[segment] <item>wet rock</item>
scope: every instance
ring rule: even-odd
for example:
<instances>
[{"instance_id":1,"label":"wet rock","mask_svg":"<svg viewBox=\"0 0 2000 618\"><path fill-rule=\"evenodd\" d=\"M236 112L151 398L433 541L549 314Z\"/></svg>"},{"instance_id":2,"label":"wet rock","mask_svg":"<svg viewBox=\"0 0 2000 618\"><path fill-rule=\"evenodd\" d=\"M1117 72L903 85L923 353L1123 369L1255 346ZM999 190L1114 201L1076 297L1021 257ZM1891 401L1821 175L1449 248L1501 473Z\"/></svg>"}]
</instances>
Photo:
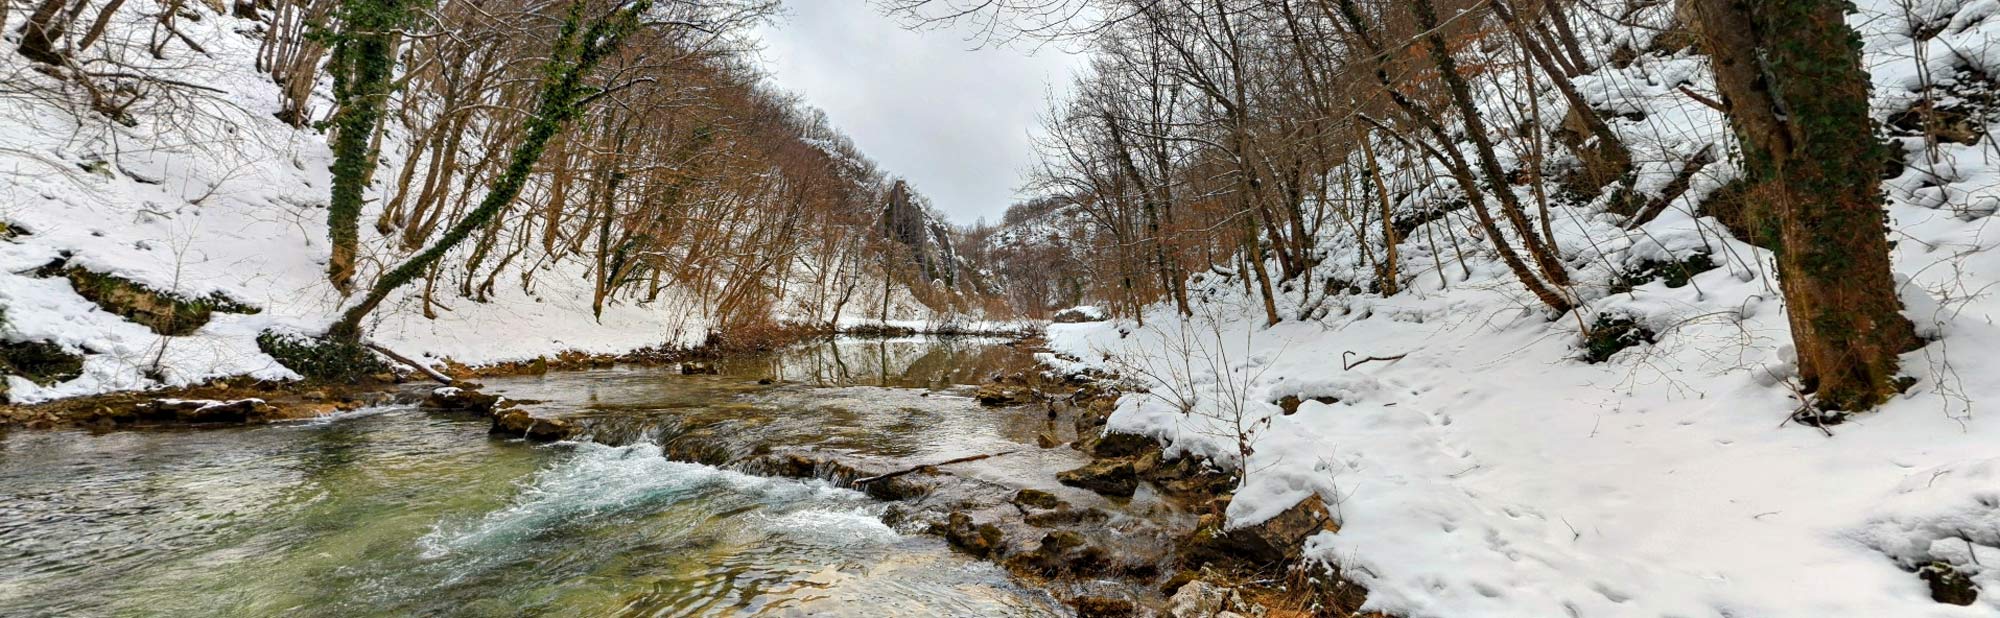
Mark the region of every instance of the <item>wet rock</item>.
<instances>
[{"instance_id":1,"label":"wet rock","mask_svg":"<svg viewBox=\"0 0 2000 618\"><path fill-rule=\"evenodd\" d=\"M1129 497L1135 493L1139 479L1130 460L1097 460L1080 468L1059 473L1058 480L1065 485L1074 486L1110 496Z\"/></svg>"},{"instance_id":2,"label":"wet rock","mask_svg":"<svg viewBox=\"0 0 2000 618\"><path fill-rule=\"evenodd\" d=\"M987 384L980 387L975 393L975 397L982 406L995 407L1017 405L1032 402L1034 399L1032 390L1024 386L997 384Z\"/></svg>"},{"instance_id":3,"label":"wet rock","mask_svg":"<svg viewBox=\"0 0 2000 618\"><path fill-rule=\"evenodd\" d=\"M1964 606L1970 606L1976 601L1979 591L1978 587L1970 577L1949 564L1939 562L1935 562L1918 569L1918 576L1928 583L1933 600L1940 603Z\"/></svg>"},{"instance_id":4,"label":"wet rock","mask_svg":"<svg viewBox=\"0 0 2000 618\"><path fill-rule=\"evenodd\" d=\"M1192 457L1183 457L1170 461L1161 461L1155 464L1151 454L1141 458L1135 466L1143 479L1153 482L1169 494L1199 496L1212 496L1227 493L1235 483L1234 477L1229 473L1209 466L1204 460Z\"/></svg>"},{"instance_id":5,"label":"wet rock","mask_svg":"<svg viewBox=\"0 0 2000 618\"><path fill-rule=\"evenodd\" d=\"M977 557L997 556L999 551L1004 547L1005 535L998 527L990 523L976 524L969 515L962 512L952 512L940 532L949 544L960 550Z\"/></svg>"},{"instance_id":6,"label":"wet rock","mask_svg":"<svg viewBox=\"0 0 2000 618\"><path fill-rule=\"evenodd\" d=\"M1323 531L1338 532L1339 526L1317 495L1311 495L1278 515L1263 522L1226 531L1218 525L1220 519L1213 514L1202 517L1202 528L1197 531L1186 553L1190 560L1197 563L1237 561L1253 564L1271 564L1297 559L1306 539Z\"/></svg>"},{"instance_id":7,"label":"wet rock","mask_svg":"<svg viewBox=\"0 0 2000 618\"><path fill-rule=\"evenodd\" d=\"M688 462L719 467L727 465L735 459L735 452L728 443L714 438L714 429L705 428L690 431L675 437L662 445L663 455L671 461ZM810 478L809 474L800 478Z\"/></svg>"},{"instance_id":8,"label":"wet rock","mask_svg":"<svg viewBox=\"0 0 2000 618\"><path fill-rule=\"evenodd\" d=\"M151 420L171 420L190 423L244 423L265 418L271 408L263 399L248 398L229 401L205 400L161 399L139 404L134 412L138 417Z\"/></svg>"},{"instance_id":9,"label":"wet rock","mask_svg":"<svg viewBox=\"0 0 2000 618\"><path fill-rule=\"evenodd\" d=\"M692 361L681 363L680 370L681 375L717 375L720 373L719 368L709 362Z\"/></svg>"},{"instance_id":10,"label":"wet rock","mask_svg":"<svg viewBox=\"0 0 2000 618\"><path fill-rule=\"evenodd\" d=\"M1048 576L1062 574L1091 574L1103 571L1108 562L1106 553L1103 549L1091 544L1079 533L1065 530L1047 532L1035 549L1010 558L1006 565L1013 569Z\"/></svg>"},{"instance_id":11,"label":"wet rock","mask_svg":"<svg viewBox=\"0 0 2000 618\"><path fill-rule=\"evenodd\" d=\"M489 434L523 437L532 441L554 441L567 439L574 436L578 430L572 423L561 419L547 419L533 417L525 411L517 409L510 409L495 415Z\"/></svg>"},{"instance_id":12,"label":"wet rock","mask_svg":"<svg viewBox=\"0 0 2000 618\"><path fill-rule=\"evenodd\" d=\"M760 464L760 472L773 476L793 478L816 478L818 468L818 461L802 453L786 453L766 457Z\"/></svg>"},{"instance_id":13,"label":"wet rock","mask_svg":"<svg viewBox=\"0 0 2000 618\"><path fill-rule=\"evenodd\" d=\"M1153 438L1137 434L1121 433L1107 433L1094 443L1091 453L1097 457L1104 458L1136 456L1159 448L1158 444Z\"/></svg>"},{"instance_id":14,"label":"wet rock","mask_svg":"<svg viewBox=\"0 0 2000 618\"><path fill-rule=\"evenodd\" d=\"M469 388L451 387L441 387L432 390L423 403L424 407L441 410L462 411L480 413L492 413L499 405L502 399L498 396L485 394Z\"/></svg>"},{"instance_id":15,"label":"wet rock","mask_svg":"<svg viewBox=\"0 0 2000 618\"><path fill-rule=\"evenodd\" d=\"M1045 449L1055 448L1061 446L1062 442L1051 432L1044 431L1037 435L1037 447Z\"/></svg>"},{"instance_id":16,"label":"wet rock","mask_svg":"<svg viewBox=\"0 0 2000 618\"><path fill-rule=\"evenodd\" d=\"M891 504L884 511L880 518L885 525L899 531L908 531L913 525L918 529L926 527L918 524L934 523L925 520L923 511L904 504Z\"/></svg>"},{"instance_id":17,"label":"wet rock","mask_svg":"<svg viewBox=\"0 0 2000 618\"><path fill-rule=\"evenodd\" d=\"M1142 478L1151 478L1160 475L1167 467L1164 461L1164 453L1158 449L1153 449L1131 458L1135 473Z\"/></svg>"},{"instance_id":18,"label":"wet rock","mask_svg":"<svg viewBox=\"0 0 2000 618\"><path fill-rule=\"evenodd\" d=\"M843 484L854 479L867 477L872 475L834 457L814 452L795 452L764 453L750 465L758 474L793 478L820 479L839 484ZM707 439L701 442L719 445L719 440ZM769 445L759 445L758 449L764 449Z\"/></svg>"},{"instance_id":19,"label":"wet rock","mask_svg":"<svg viewBox=\"0 0 2000 618\"><path fill-rule=\"evenodd\" d=\"M1168 599L1166 611L1170 618L1233 618L1242 615L1236 612L1249 607L1238 591L1196 579L1183 585Z\"/></svg>"},{"instance_id":20,"label":"wet rock","mask_svg":"<svg viewBox=\"0 0 2000 618\"><path fill-rule=\"evenodd\" d=\"M1118 618L1135 615L1136 607L1130 600L1109 597L1095 596L1076 597L1072 602L1076 609L1079 618Z\"/></svg>"},{"instance_id":21,"label":"wet rock","mask_svg":"<svg viewBox=\"0 0 2000 618\"><path fill-rule=\"evenodd\" d=\"M1096 508L1077 509L1066 507L1024 515L1023 522L1033 526L1045 528L1064 526L1097 525L1109 521L1110 516L1107 512Z\"/></svg>"},{"instance_id":22,"label":"wet rock","mask_svg":"<svg viewBox=\"0 0 2000 618\"><path fill-rule=\"evenodd\" d=\"M935 467L926 466L915 473L901 475L865 483L859 489L871 497L887 501L903 501L916 499L928 495L932 490L932 484L927 477L938 474Z\"/></svg>"},{"instance_id":23,"label":"wet rock","mask_svg":"<svg viewBox=\"0 0 2000 618\"><path fill-rule=\"evenodd\" d=\"M1012 499L1013 503L1021 506L1047 510L1053 510L1067 506L1060 498L1049 492L1031 488L1026 488L1018 491Z\"/></svg>"}]
</instances>

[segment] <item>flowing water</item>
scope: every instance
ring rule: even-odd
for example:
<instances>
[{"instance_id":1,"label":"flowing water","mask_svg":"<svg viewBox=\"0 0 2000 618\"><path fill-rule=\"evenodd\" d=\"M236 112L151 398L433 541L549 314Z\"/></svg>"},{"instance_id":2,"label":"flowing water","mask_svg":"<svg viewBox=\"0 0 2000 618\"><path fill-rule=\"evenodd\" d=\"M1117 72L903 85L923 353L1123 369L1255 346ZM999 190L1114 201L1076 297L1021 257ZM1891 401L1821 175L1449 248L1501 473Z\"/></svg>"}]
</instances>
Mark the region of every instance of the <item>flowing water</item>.
<instances>
[{"instance_id":1,"label":"flowing water","mask_svg":"<svg viewBox=\"0 0 2000 618\"><path fill-rule=\"evenodd\" d=\"M721 365L720 376L684 376L662 369L610 369L488 381L488 390L528 401L535 413L575 417L603 441L536 445L487 437L485 421L395 406L313 421L201 431L17 432L0 435L0 616L1055 616L1067 613L1045 593L1021 587L997 567L952 553L938 539L897 533L879 520L885 504L823 481L771 478L662 457L662 445L714 444L725 452L796 444L887 461L916 461L1030 442L1040 426L1031 414L994 414L968 401L965 385L1025 356L993 341L910 340L829 342ZM978 473L998 476L1076 463L1067 448L997 459Z\"/></svg>"}]
</instances>

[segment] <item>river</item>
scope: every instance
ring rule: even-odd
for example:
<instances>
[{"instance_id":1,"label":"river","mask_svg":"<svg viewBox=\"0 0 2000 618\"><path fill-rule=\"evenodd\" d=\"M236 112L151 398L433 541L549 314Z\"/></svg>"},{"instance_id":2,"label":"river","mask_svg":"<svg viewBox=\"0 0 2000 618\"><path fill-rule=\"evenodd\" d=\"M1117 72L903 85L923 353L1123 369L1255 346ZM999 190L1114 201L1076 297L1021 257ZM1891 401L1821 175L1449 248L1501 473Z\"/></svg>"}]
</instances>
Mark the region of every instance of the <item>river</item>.
<instances>
[{"instance_id":1,"label":"river","mask_svg":"<svg viewBox=\"0 0 2000 618\"><path fill-rule=\"evenodd\" d=\"M618 368L488 380L486 390L524 401L537 414L574 418L598 440L539 445L486 436L486 420L397 406L367 409L330 418L226 429L122 431L16 431L0 435L0 616L1062 616L1069 612L1046 593L1017 583L1001 568L954 553L935 537L900 533L881 521L887 504L821 480L763 477L737 466L714 467L664 458L663 449L723 449L699 460L734 461L747 449L814 448L879 462L918 462L1011 447L1019 453L981 464L980 475L1037 479L1082 461L1073 451L1026 446L1055 425L1032 413L994 413L969 400L970 386L1027 357L996 340L836 340L718 364L719 374L687 376L667 368Z\"/></svg>"}]
</instances>

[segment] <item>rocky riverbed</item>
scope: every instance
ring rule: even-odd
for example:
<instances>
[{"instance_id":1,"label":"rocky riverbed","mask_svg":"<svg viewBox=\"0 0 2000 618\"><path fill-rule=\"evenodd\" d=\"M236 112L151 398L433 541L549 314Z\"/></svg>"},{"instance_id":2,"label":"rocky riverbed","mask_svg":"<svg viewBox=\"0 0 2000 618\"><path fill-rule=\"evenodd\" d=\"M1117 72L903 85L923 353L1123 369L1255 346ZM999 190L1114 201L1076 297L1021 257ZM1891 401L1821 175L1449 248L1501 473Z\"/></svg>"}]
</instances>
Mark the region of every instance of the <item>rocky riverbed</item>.
<instances>
[{"instance_id":1,"label":"rocky riverbed","mask_svg":"<svg viewBox=\"0 0 2000 618\"><path fill-rule=\"evenodd\" d=\"M798 479L866 497L869 515L901 533L936 537L955 552L1000 566L1016 581L1041 590L1079 616L1351 616L1363 593L1322 568L1296 563L1300 546L1310 535L1339 528L1323 503L1311 498L1265 523L1229 529L1222 518L1235 482L1231 474L1191 459L1167 459L1158 444L1136 436L1103 434L1103 424L1122 393L1117 383L1100 376L1054 375L1034 361L1035 341L906 339L846 340L802 346L781 354L502 375L490 375L448 386L412 382L395 388L316 396L359 411L402 408L463 424L482 423L495 440L649 449L663 459L751 477ZM101 429L195 417L222 424L277 419L263 399L244 398L130 401L132 415L100 415L88 423Z\"/></svg>"}]
</instances>

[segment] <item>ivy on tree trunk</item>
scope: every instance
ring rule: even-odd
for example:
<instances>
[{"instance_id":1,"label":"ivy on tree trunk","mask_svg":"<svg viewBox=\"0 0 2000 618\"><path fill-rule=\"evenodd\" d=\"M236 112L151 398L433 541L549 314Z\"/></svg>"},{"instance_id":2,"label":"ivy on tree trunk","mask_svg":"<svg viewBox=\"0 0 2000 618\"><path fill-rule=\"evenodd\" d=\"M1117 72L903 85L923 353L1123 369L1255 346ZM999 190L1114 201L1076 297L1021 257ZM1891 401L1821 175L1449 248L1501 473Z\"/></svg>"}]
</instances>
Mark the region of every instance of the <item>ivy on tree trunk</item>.
<instances>
[{"instance_id":1,"label":"ivy on tree trunk","mask_svg":"<svg viewBox=\"0 0 2000 618\"><path fill-rule=\"evenodd\" d=\"M394 31L407 21L412 0L345 0L341 7L341 23L329 69L335 79L333 93L339 109L333 119L335 134L333 144L332 187L328 210L328 222L331 250L328 271L329 280L344 294L351 289L358 241L358 221L374 160L371 139L382 115L394 66Z\"/></svg>"},{"instance_id":2,"label":"ivy on tree trunk","mask_svg":"<svg viewBox=\"0 0 2000 618\"><path fill-rule=\"evenodd\" d=\"M1869 115L1869 80L1860 60L1860 38L1844 21L1852 5L1843 0L1684 0L1693 5L1728 116L1742 144L1748 193L1744 202L1753 241L1776 252L1780 287L1785 298L1802 382L1822 410L1861 411L1877 406L1898 391L1898 355L1920 344L1903 316L1890 266L1879 183L1884 151Z\"/></svg>"},{"instance_id":3,"label":"ivy on tree trunk","mask_svg":"<svg viewBox=\"0 0 2000 618\"><path fill-rule=\"evenodd\" d=\"M329 330L329 337L350 342L360 338L360 322L386 298L389 293L416 278L477 229L482 228L520 193L524 184L553 137L578 116L595 90L583 83L586 77L606 58L617 51L627 36L638 29L641 15L651 7L651 0L640 0L617 7L609 14L585 23L585 0L573 0L543 70L536 113L526 121L524 136L512 153L508 164L476 208L448 229L433 245L383 275L361 302L349 308Z\"/></svg>"}]
</instances>

